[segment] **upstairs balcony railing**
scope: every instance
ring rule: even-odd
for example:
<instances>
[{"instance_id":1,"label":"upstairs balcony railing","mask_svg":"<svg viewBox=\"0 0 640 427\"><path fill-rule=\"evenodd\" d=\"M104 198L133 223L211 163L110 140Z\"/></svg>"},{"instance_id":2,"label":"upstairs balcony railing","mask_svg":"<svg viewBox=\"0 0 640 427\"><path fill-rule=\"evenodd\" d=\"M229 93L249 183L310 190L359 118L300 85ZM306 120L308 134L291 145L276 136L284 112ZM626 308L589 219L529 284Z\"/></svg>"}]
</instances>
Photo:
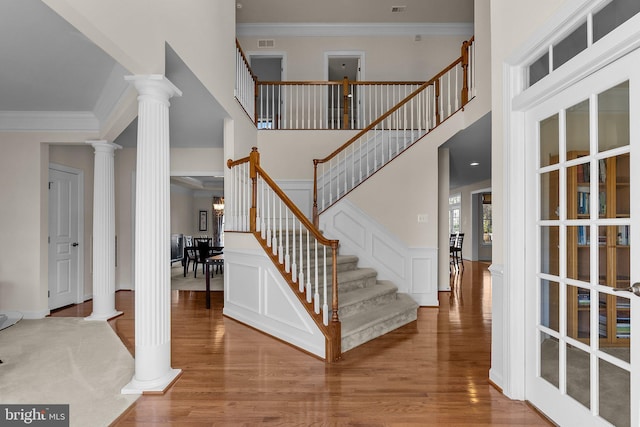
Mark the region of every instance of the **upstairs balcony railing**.
<instances>
[{"instance_id":1,"label":"upstairs balcony railing","mask_svg":"<svg viewBox=\"0 0 640 427\"><path fill-rule=\"evenodd\" d=\"M256 122L259 129L297 130L340 129L346 130L362 129L421 86L425 82L367 82L351 81L345 78L341 81L261 81L257 83Z\"/></svg>"},{"instance_id":2,"label":"upstairs balcony railing","mask_svg":"<svg viewBox=\"0 0 640 427\"><path fill-rule=\"evenodd\" d=\"M249 63L239 44L236 40L236 98L259 129L307 129L311 130L334 129L357 130L366 128L375 120L425 84L425 81L383 81L379 82L351 81L346 78L340 81L259 81L252 71ZM467 42L466 61L469 68L466 81L463 75L462 68L455 73L448 73L439 80L441 99L440 112L455 110L458 108L446 94L461 91L464 84L468 91L468 99L475 96L474 48L471 41Z\"/></svg>"},{"instance_id":3,"label":"upstairs balcony railing","mask_svg":"<svg viewBox=\"0 0 640 427\"><path fill-rule=\"evenodd\" d=\"M338 295L337 264L338 241L325 238L260 166L260 155L255 147L249 156L235 161L228 160L227 165L230 171L232 197L226 199L225 212L227 219L225 231L246 232L253 233L282 275L290 284L309 313L326 338L326 361L334 361L339 358L341 349L341 330L338 315Z\"/></svg>"},{"instance_id":4,"label":"upstairs balcony railing","mask_svg":"<svg viewBox=\"0 0 640 427\"><path fill-rule=\"evenodd\" d=\"M243 108L254 121L255 115L256 99L255 95L256 91L257 77L253 74L248 61L238 41L236 39L236 79L235 96Z\"/></svg>"}]
</instances>

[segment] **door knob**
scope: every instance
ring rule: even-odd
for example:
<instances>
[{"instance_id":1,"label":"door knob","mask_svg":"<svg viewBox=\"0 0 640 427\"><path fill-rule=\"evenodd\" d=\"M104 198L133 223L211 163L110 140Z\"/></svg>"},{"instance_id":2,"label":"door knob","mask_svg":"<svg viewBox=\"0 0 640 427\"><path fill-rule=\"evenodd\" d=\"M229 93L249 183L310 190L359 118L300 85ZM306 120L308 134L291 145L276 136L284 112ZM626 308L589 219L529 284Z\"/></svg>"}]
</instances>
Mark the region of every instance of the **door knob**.
<instances>
[{"instance_id":1,"label":"door knob","mask_svg":"<svg viewBox=\"0 0 640 427\"><path fill-rule=\"evenodd\" d=\"M640 282L635 282L631 287L625 288L615 288L612 290L617 291L623 291L632 292L635 296L640 296Z\"/></svg>"},{"instance_id":2,"label":"door knob","mask_svg":"<svg viewBox=\"0 0 640 427\"><path fill-rule=\"evenodd\" d=\"M80 246L79 245L79 243L77 242L75 242L71 245L74 247Z\"/></svg>"}]
</instances>

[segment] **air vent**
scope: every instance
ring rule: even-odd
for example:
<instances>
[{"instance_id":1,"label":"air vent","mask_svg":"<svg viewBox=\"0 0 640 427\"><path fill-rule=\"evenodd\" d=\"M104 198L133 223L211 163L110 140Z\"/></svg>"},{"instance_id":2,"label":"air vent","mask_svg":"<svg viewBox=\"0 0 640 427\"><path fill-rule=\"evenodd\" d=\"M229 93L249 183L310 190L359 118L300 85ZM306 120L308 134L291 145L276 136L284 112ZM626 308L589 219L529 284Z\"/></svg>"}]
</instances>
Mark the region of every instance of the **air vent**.
<instances>
[{"instance_id":1,"label":"air vent","mask_svg":"<svg viewBox=\"0 0 640 427\"><path fill-rule=\"evenodd\" d=\"M406 6L392 6L391 8L391 12L394 13L404 12L406 10Z\"/></svg>"},{"instance_id":2,"label":"air vent","mask_svg":"<svg viewBox=\"0 0 640 427\"><path fill-rule=\"evenodd\" d=\"M258 48L273 48L275 45L275 40L271 39L260 39L262 40L258 40Z\"/></svg>"}]
</instances>

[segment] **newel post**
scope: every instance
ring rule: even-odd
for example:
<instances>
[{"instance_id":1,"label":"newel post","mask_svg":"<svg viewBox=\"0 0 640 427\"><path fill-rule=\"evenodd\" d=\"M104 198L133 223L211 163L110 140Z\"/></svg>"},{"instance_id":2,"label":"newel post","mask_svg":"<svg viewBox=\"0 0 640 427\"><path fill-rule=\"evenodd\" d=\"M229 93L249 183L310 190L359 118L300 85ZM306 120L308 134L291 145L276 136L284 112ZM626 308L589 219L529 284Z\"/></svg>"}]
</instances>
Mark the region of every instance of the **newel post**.
<instances>
[{"instance_id":1,"label":"newel post","mask_svg":"<svg viewBox=\"0 0 640 427\"><path fill-rule=\"evenodd\" d=\"M469 41L464 41L461 48L462 66L462 70L463 74L462 81L463 84L461 96L461 106L465 106L468 101L468 94L469 90L468 81L468 76L469 54Z\"/></svg>"},{"instance_id":2,"label":"newel post","mask_svg":"<svg viewBox=\"0 0 640 427\"><path fill-rule=\"evenodd\" d=\"M328 326L330 332L326 342L326 360L331 363L337 361L341 358L341 324L338 317L338 289L337 268L333 268L332 283L332 318ZM331 243L333 265L336 267L337 263L338 241L333 240Z\"/></svg>"},{"instance_id":3,"label":"newel post","mask_svg":"<svg viewBox=\"0 0 640 427\"><path fill-rule=\"evenodd\" d=\"M257 202L257 167L260 163L260 155L258 151L257 147L253 147L249 157L250 163L250 175L252 186L251 194L250 221L250 232L256 232Z\"/></svg>"},{"instance_id":4,"label":"newel post","mask_svg":"<svg viewBox=\"0 0 640 427\"><path fill-rule=\"evenodd\" d=\"M345 76L343 79L343 86L342 84L343 92L343 122L342 129L347 131L349 122L349 82L348 77Z\"/></svg>"},{"instance_id":5,"label":"newel post","mask_svg":"<svg viewBox=\"0 0 640 427\"><path fill-rule=\"evenodd\" d=\"M317 171L318 159L313 160L314 167L314 171L313 194L313 203L312 214L313 224L317 229L319 226L318 208L317 199Z\"/></svg>"}]
</instances>

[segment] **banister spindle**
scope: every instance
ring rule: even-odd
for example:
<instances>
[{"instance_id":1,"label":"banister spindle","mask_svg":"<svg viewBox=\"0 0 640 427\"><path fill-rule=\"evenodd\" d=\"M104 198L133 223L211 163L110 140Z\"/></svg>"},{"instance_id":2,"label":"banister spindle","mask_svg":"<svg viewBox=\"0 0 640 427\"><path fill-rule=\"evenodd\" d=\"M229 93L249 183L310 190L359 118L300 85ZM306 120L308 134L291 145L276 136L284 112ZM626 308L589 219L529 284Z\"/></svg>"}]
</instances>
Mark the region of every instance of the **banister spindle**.
<instances>
[{"instance_id":1,"label":"banister spindle","mask_svg":"<svg viewBox=\"0 0 640 427\"><path fill-rule=\"evenodd\" d=\"M328 315L327 292L327 268L328 270L326 255L326 249L327 249L326 245L322 245L323 247L323 267L324 265L323 272L323 304L322 308L323 316L323 324L328 326Z\"/></svg>"},{"instance_id":2,"label":"banister spindle","mask_svg":"<svg viewBox=\"0 0 640 427\"><path fill-rule=\"evenodd\" d=\"M314 301L314 310L316 314L320 313L319 288L319 274L318 251L318 243L317 238L314 238L314 244L315 266L315 291L313 299Z\"/></svg>"}]
</instances>

